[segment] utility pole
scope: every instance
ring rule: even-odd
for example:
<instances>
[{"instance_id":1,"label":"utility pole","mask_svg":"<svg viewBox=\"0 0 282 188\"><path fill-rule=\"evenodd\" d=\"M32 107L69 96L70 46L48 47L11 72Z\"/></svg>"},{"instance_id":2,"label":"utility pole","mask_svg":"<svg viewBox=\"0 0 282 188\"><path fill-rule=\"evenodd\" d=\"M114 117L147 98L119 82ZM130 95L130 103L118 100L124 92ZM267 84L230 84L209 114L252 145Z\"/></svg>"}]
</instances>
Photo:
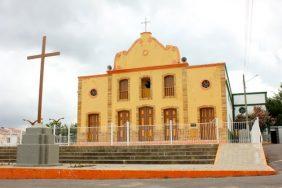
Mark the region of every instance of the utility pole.
<instances>
[{"instance_id":1,"label":"utility pole","mask_svg":"<svg viewBox=\"0 0 282 188\"><path fill-rule=\"evenodd\" d=\"M244 97L245 109L246 123L246 128L248 132L248 139L250 139L250 136L249 131L250 131L248 119L248 114L247 103L246 88L246 83L244 73L243 76L243 81L244 93Z\"/></svg>"},{"instance_id":2,"label":"utility pole","mask_svg":"<svg viewBox=\"0 0 282 188\"><path fill-rule=\"evenodd\" d=\"M248 117L247 102L246 90L246 86L245 77L243 73L243 82L244 94L244 98L245 110L246 122L248 122Z\"/></svg>"}]
</instances>

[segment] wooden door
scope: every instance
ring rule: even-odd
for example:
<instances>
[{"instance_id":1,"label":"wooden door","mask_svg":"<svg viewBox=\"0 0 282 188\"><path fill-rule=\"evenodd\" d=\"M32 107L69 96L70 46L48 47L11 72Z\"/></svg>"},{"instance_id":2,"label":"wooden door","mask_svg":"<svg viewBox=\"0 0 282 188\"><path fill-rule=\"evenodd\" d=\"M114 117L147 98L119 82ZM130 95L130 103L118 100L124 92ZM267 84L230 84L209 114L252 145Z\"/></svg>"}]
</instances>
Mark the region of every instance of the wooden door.
<instances>
[{"instance_id":1,"label":"wooden door","mask_svg":"<svg viewBox=\"0 0 282 188\"><path fill-rule=\"evenodd\" d=\"M126 123L129 122L130 118L129 111L123 110L125 111L119 111L118 114L118 120L117 137L117 141L122 142L128 141L127 140L127 128Z\"/></svg>"},{"instance_id":2,"label":"wooden door","mask_svg":"<svg viewBox=\"0 0 282 188\"><path fill-rule=\"evenodd\" d=\"M200 131L201 139L204 140L215 140L216 138L216 126L214 122L211 121L213 121L215 117L214 116L214 108L210 107L206 107L208 108L201 108L200 111Z\"/></svg>"},{"instance_id":3,"label":"wooden door","mask_svg":"<svg viewBox=\"0 0 282 188\"><path fill-rule=\"evenodd\" d=\"M143 108L139 108L139 141L153 141L153 136L154 138L153 131L153 123L154 119L153 114L153 108L151 107L141 107Z\"/></svg>"},{"instance_id":4,"label":"wooden door","mask_svg":"<svg viewBox=\"0 0 282 188\"><path fill-rule=\"evenodd\" d=\"M177 117L177 110L174 108L168 108L170 109L165 109L164 112L164 119L165 135L165 140L170 140L170 120L172 123L172 136L173 140L177 140L178 138L178 134Z\"/></svg>"},{"instance_id":5,"label":"wooden door","mask_svg":"<svg viewBox=\"0 0 282 188\"><path fill-rule=\"evenodd\" d=\"M210 121L214 120L215 116L214 118L214 108L210 107L206 107L208 108L201 108L200 111L200 123L212 122Z\"/></svg>"},{"instance_id":6,"label":"wooden door","mask_svg":"<svg viewBox=\"0 0 282 188\"><path fill-rule=\"evenodd\" d=\"M99 124L100 126L99 118L99 114L89 114L88 117L88 141L91 142L98 142L99 130Z\"/></svg>"}]
</instances>

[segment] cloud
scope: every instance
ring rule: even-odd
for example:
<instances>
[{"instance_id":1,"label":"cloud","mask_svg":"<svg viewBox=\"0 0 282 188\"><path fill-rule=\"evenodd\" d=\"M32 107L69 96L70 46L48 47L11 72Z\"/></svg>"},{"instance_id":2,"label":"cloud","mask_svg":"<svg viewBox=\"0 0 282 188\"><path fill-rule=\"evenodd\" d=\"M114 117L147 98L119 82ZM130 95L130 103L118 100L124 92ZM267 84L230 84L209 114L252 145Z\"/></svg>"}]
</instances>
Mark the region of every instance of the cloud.
<instances>
[{"instance_id":1,"label":"cloud","mask_svg":"<svg viewBox=\"0 0 282 188\"><path fill-rule=\"evenodd\" d=\"M112 64L116 53L122 50L127 50L138 37L144 26L140 24L146 15L150 20L149 29L158 40L164 44L170 44L178 46L182 56L186 56L190 64L200 64L226 61L230 75L231 85L234 92L241 92L241 82L243 65L245 25L246 15L246 0L231 1L219 0L212 1L200 0L171 1L167 0L140 0L136 1L126 0L122 1L114 0L87 0L83 1L67 0L58 1L54 0L45 1L31 0L22 1L18 0L1 0L0 5L0 86L1 90L0 107L0 126L22 126L22 118L36 119L39 72L39 60L27 61L25 56L40 53L42 35L47 34L47 51L61 51L61 57L46 58L46 66L44 92L43 115L44 119L53 118L64 116L66 123L76 122L77 96L77 75L83 75L101 73L105 72L107 65ZM282 15L280 9L282 2L273 0L267 1L255 0L254 5L253 32L250 53L250 61L247 65L247 77L257 74L261 76L249 82L248 91L266 90L270 92L279 86L282 79L281 73L282 53L281 41L282 23L280 19Z\"/></svg>"}]
</instances>

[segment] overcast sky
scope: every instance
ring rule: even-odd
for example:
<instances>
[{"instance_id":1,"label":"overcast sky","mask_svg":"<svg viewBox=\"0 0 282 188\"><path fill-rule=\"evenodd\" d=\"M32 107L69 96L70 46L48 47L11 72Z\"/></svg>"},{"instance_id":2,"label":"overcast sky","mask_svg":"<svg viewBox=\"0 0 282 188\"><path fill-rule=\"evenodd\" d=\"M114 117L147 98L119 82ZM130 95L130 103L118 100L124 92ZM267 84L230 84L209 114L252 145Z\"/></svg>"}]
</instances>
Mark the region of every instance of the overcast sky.
<instances>
[{"instance_id":1,"label":"overcast sky","mask_svg":"<svg viewBox=\"0 0 282 188\"><path fill-rule=\"evenodd\" d=\"M47 58L45 68L45 77L43 101L43 118L45 123L50 118L66 117L65 123L76 122L77 100L77 76L91 74L104 73L108 64L113 65L115 54L122 50L127 50L130 46L140 35L145 30L141 23L145 16L151 21L147 29L162 43L174 45L178 47L182 56L186 57L191 65L219 62L226 62L233 92L242 92L242 80L245 40L246 0L187 0L183 1L161 0L118 0L101 1L89 0L78 1L64 0L0 0L0 126L6 126L10 127L23 126L22 118L35 120L37 115L37 107L39 72L39 60L26 61L26 56L40 53L42 36L47 34L47 52L60 50L61 56ZM257 74L260 75L247 83L247 91L268 91L269 96L273 95L282 80L282 0L254 0L253 13L253 22L250 53L250 60L247 65L246 74L247 80Z\"/></svg>"}]
</instances>

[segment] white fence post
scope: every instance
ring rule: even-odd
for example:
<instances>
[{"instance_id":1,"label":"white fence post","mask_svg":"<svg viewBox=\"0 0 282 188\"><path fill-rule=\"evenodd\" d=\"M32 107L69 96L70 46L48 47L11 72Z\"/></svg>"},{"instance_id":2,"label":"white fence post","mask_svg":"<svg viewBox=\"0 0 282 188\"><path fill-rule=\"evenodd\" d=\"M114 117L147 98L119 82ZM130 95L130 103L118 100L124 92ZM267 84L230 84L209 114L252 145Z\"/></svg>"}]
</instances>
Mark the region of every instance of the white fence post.
<instances>
[{"instance_id":1,"label":"white fence post","mask_svg":"<svg viewBox=\"0 0 282 188\"><path fill-rule=\"evenodd\" d=\"M55 135L56 131L56 128L54 124L53 128L54 142L56 145L56 133Z\"/></svg>"},{"instance_id":2,"label":"white fence post","mask_svg":"<svg viewBox=\"0 0 282 188\"><path fill-rule=\"evenodd\" d=\"M169 121L170 135L170 144L174 143L173 142L173 133L172 120Z\"/></svg>"},{"instance_id":3,"label":"white fence post","mask_svg":"<svg viewBox=\"0 0 282 188\"><path fill-rule=\"evenodd\" d=\"M12 131L13 130L9 129L9 139L10 137L9 142L9 146L13 145L12 144L11 141L12 143Z\"/></svg>"},{"instance_id":4,"label":"white fence post","mask_svg":"<svg viewBox=\"0 0 282 188\"><path fill-rule=\"evenodd\" d=\"M110 140L112 146L113 144L113 123L111 123L110 126Z\"/></svg>"},{"instance_id":5,"label":"white fence post","mask_svg":"<svg viewBox=\"0 0 282 188\"><path fill-rule=\"evenodd\" d=\"M22 144L22 140L23 132L21 129L20 134L20 138L19 143Z\"/></svg>"},{"instance_id":6,"label":"white fence post","mask_svg":"<svg viewBox=\"0 0 282 188\"><path fill-rule=\"evenodd\" d=\"M220 142L219 131L219 122L218 118L215 118L216 134L217 142L219 143Z\"/></svg>"},{"instance_id":7,"label":"white fence post","mask_svg":"<svg viewBox=\"0 0 282 188\"><path fill-rule=\"evenodd\" d=\"M70 125L66 128L68 128L68 146L70 146L70 133L71 125Z\"/></svg>"},{"instance_id":8,"label":"white fence post","mask_svg":"<svg viewBox=\"0 0 282 188\"><path fill-rule=\"evenodd\" d=\"M126 130L127 134L127 147L129 144L129 137L130 139L129 130L130 130L129 127L129 122L127 120L126 124L126 128L127 132Z\"/></svg>"}]
</instances>

